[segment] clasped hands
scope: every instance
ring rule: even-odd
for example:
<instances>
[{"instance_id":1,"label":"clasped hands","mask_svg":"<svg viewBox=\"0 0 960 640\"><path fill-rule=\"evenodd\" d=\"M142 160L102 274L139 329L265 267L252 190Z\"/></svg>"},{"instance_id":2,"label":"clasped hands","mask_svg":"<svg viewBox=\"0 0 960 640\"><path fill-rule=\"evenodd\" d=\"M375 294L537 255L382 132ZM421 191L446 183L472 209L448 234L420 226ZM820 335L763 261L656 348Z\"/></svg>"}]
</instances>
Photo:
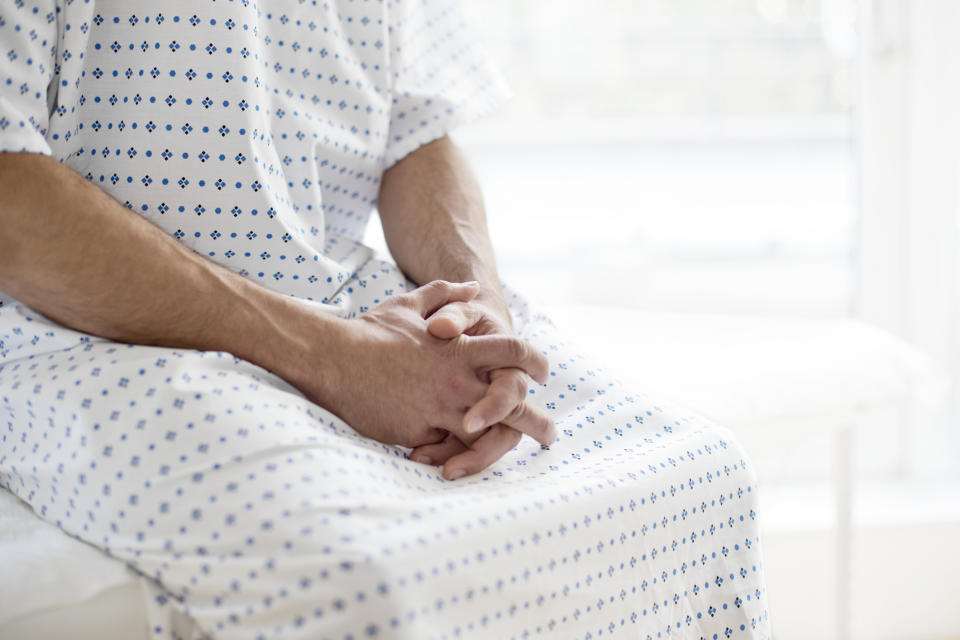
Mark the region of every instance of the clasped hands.
<instances>
[{"instance_id":1,"label":"clasped hands","mask_svg":"<svg viewBox=\"0 0 960 640\"><path fill-rule=\"evenodd\" d=\"M381 442L411 447L411 460L441 466L444 478L452 480L481 471L510 451L526 433L545 446L556 440L554 421L525 401L528 395L527 377L544 384L549 376L547 359L514 334L504 304L493 295L483 295L478 283L433 282L408 293L391 297L353 322L347 361L339 376L334 411L357 431Z\"/></svg>"}]
</instances>

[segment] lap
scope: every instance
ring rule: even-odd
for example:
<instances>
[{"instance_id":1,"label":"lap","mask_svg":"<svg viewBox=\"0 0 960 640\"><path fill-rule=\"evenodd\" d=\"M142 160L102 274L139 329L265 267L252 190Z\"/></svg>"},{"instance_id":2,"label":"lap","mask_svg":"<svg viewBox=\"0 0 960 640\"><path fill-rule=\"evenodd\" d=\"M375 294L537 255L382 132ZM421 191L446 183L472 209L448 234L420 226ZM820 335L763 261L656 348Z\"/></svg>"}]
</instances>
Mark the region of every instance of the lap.
<instances>
[{"instance_id":1,"label":"lap","mask_svg":"<svg viewBox=\"0 0 960 640\"><path fill-rule=\"evenodd\" d=\"M766 627L755 517L755 479L743 454L727 432L684 410L663 407L622 389L558 338L546 320L529 314L521 317L521 334L549 355L552 372L549 384L535 388L529 399L556 419L561 437L547 450L528 439L483 474L448 484L434 468L408 461L403 450L369 440L268 372L228 355L123 345L39 330L50 342L75 340L71 346L0 363L0 482L28 501L41 516L126 562L152 580L206 633L226 637L496 636L517 638L524 632L575 638L621 629L630 637L647 630L700 638L700 631L731 629L731 637L752 637Z\"/></svg>"}]
</instances>

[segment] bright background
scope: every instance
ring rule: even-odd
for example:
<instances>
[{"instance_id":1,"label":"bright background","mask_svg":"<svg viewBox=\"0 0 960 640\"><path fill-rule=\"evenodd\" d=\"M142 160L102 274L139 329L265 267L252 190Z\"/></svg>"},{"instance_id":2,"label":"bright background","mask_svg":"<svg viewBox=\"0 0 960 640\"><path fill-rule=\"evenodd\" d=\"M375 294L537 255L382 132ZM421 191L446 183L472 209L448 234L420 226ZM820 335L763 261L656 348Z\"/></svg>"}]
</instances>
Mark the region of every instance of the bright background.
<instances>
[{"instance_id":1,"label":"bright background","mask_svg":"<svg viewBox=\"0 0 960 640\"><path fill-rule=\"evenodd\" d=\"M956 611L960 598L954 583L917 577L958 558L951 532L960 532L960 249L960 1L934 0L466 0L469 17L514 90L515 98L492 116L456 135L480 175L502 276L538 303L598 305L683 313L765 314L864 319L904 338L933 356L951 386L947 402L935 412L908 411L870 423L857 434L858 526L925 554L899 564L892 558L888 585L853 585L858 592L910 590L933 605L934 614L911 619L911 612L878 604L890 598L855 598L858 637L960 638ZM779 514L812 509L808 523L830 518L831 439L816 438L760 465L761 484L777 503L767 521L771 553L819 554L822 529ZM784 620L830 616L809 607L811 593L830 588L812 572L790 581L771 597ZM779 625L774 616L776 638L830 637Z\"/></svg>"}]
</instances>

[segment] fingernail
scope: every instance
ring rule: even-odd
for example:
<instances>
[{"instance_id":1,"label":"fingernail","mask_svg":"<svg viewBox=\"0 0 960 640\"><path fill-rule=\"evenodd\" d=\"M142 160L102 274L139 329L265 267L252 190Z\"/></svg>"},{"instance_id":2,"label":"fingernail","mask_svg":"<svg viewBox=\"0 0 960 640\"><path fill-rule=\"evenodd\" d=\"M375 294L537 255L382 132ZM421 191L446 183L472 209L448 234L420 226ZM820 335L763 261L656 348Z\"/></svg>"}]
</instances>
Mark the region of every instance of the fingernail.
<instances>
[{"instance_id":1,"label":"fingernail","mask_svg":"<svg viewBox=\"0 0 960 640\"><path fill-rule=\"evenodd\" d=\"M479 281L474 280L463 283L467 286L478 286L480 285Z\"/></svg>"},{"instance_id":2,"label":"fingernail","mask_svg":"<svg viewBox=\"0 0 960 640\"><path fill-rule=\"evenodd\" d=\"M428 465L432 464L432 459L428 456L420 456L416 461L422 464Z\"/></svg>"},{"instance_id":3,"label":"fingernail","mask_svg":"<svg viewBox=\"0 0 960 640\"><path fill-rule=\"evenodd\" d=\"M466 475L466 471L463 469L456 469L451 472L450 476L450 480L455 480L460 478Z\"/></svg>"},{"instance_id":4,"label":"fingernail","mask_svg":"<svg viewBox=\"0 0 960 640\"><path fill-rule=\"evenodd\" d=\"M466 427L466 433L474 433L478 431L483 427L484 423L483 419L476 416L471 418Z\"/></svg>"}]
</instances>

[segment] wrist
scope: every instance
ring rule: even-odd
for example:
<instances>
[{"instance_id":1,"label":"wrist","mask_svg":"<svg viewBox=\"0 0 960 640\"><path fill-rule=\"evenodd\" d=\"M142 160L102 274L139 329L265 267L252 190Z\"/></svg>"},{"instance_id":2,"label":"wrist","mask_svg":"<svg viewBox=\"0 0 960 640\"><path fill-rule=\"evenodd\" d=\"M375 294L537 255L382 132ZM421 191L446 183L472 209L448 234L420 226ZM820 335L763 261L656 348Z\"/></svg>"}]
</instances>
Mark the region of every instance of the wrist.
<instances>
[{"instance_id":1,"label":"wrist","mask_svg":"<svg viewBox=\"0 0 960 640\"><path fill-rule=\"evenodd\" d=\"M241 297L236 315L238 327L234 327L235 335L242 336L242 345L235 349L227 349L233 354L268 370L304 392L315 402L323 400L318 395L326 395L337 377L332 369L343 342L348 321L315 309L302 301L267 290L250 283L251 290Z\"/></svg>"}]
</instances>

